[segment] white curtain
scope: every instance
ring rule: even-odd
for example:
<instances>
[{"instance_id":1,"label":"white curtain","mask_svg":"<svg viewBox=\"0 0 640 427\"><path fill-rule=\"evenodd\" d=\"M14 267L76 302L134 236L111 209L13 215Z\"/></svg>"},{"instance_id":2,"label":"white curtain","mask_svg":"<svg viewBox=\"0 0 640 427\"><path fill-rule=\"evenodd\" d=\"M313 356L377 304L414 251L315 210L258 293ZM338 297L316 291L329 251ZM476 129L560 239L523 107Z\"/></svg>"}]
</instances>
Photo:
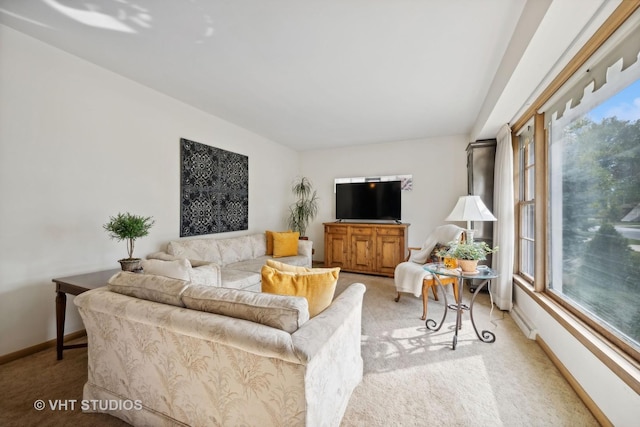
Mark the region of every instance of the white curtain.
<instances>
[{"instance_id":1,"label":"white curtain","mask_svg":"<svg viewBox=\"0 0 640 427\"><path fill-rule=\"evenodd\" d=\"M513 153L511 131L508 125L503 125L497 136L494 177L494 190L493 213L497 220L494 226L493 244L499 247L498 251L493 254L492 268L499 273L499 277L491 282L491 288L494 301L499 309L508 311L512 309L513 280L512 282L514 258L514 203L513 180Z\"/></svg>"}]
</instances>

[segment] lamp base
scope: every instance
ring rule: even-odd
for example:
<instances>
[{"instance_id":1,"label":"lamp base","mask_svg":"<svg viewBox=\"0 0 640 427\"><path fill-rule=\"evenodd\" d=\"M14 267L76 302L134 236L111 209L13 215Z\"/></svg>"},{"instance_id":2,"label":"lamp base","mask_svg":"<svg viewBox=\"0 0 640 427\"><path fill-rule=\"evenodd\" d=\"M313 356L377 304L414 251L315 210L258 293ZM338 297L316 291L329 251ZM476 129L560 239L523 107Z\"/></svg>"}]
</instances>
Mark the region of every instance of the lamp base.
<instances>
[{"instance_id":1,"label":"lamp base","mask_svg":"<svg viewBox=\"0 0 640 427\"><path fill-rule=\"evenodd\" d=\"M473 239L474 234L474 230L470 228L469 228L465 230L466 243L470 244L474 242L474 237Z\"/></svg>"}]
</instances>

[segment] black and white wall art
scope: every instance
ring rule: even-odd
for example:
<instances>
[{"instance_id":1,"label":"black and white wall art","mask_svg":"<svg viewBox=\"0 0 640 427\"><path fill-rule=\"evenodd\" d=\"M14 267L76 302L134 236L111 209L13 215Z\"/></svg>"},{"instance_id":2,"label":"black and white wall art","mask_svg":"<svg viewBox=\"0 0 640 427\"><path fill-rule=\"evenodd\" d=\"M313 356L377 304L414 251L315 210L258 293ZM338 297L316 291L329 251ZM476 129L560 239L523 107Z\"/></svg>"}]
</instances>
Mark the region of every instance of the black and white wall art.
<instances>
[{"instance_id":1,"label":"black and white wall art","mask_svg":"<svg viewBox=\"0 0 640 427\"><path fill-rule=\"evenodd\" d=\"M227 232L248 229L248 157L243 155L224 150L182 138L180 150L181 154L181 210L180 237Z\"/></svg>"}]
</instances>

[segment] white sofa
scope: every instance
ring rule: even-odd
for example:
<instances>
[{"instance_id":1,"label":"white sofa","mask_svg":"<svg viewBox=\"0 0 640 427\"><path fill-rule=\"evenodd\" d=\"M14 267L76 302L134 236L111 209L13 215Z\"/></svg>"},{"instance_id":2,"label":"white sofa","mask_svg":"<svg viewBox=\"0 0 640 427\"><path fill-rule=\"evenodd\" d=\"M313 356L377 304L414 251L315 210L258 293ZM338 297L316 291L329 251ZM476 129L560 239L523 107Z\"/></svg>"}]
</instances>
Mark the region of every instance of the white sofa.
<instances>
[{"instance_id":1,"label":"white sofa","mask_svg":"<svg viewBox=\"0 0 640 427\"><path fill-rule=\"evenodd\" d=\"M187 258L194 267L208 264L219 267L218 277L212 285L243 290L260 291L260 272L267 259L273 259L272 255L267 255L266 233L257 233L248 235L223 239L215 238L197 238L176 240L168 243L166 252L158 252L148 255L148 259L174 260ZM281 262L292 265L306 267L312 267L312 240L298 240L298 255L276 258Z\"/></svg>"},{"instance_id":2,"label":"white sofa","mask_svg":"<svg viewBox=\"0 0 640 427\"><path fill-rule=\"evenodd\" d=\"M362 379L363 367L361 355L361 312L365 286L360 283L352 284L336 297L329 307L309 320L307 300L303 297L277 295L190 284L190 282L154 275L119 272L109 282L109 286L87 291L74 299L86 327L88 339L88 380L84 387L83 400L96 403L84 408L85 412L101 412L111 414L135 426L183 425L196 426L339 426L352 392Z\"/></svg>"}]
</instances>

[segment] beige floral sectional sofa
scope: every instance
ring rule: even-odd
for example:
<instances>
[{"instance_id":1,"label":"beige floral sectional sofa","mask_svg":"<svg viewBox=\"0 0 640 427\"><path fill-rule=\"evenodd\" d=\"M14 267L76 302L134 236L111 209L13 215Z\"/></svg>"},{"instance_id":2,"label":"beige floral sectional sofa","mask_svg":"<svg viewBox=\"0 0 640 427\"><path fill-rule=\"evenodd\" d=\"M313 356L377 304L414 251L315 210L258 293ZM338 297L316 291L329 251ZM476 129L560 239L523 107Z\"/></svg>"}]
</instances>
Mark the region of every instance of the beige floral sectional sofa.
<instances>
[{"instance_id":1,"label":"beige floral sectional sofa","mask_svg":"<svg viewBox=\"0 0 640 427\"><path fill-rule=\"evenodd\" d=\"M290 266L271 261L264 244L264 234L230 239L196 239L171 242L166 252L146 260L145 273L119 272L109 280L108 286L85 292L74 299L86 328L88 340L88 378L83 391L83 401L96 403L84 411L110 414L137 426L339 426L353 391L362 379L363 363L361 356L361 319L364 285L356 282L333 298L338 276L334 269L315 269ZM325 276L331 281L325 284L331 295L321 310L311 311L309 296L260 292L260 280L269 281L278 274L287 283L298 280L315 288ZM277 259L311 266L310 242L300 241L299 255ZM258 292L248 290L258 281Z\"/></svg>"},{"instance_id":2,"label":"beige floral sectional sofa","mask_svg":"<svg viewBox=\"0 0 640 427\"><path fill-rule=\"evenodd\" d=\"M203 279L200 273L200 282L207 280L210 285L230 288L256 291L260 290L261 269L267 259L274 259L273 249L270 240L274 233L268 232L223 239L207 238L184 239L168 242L166 252L157 252L146 256L150 260L180 260L187 259L194 269L191 274L203 271L198 267L207 266L207 278ZM312 267L312 240L299 240L294 233L275 233L277 238L293 238L295 243L294 251L275 258L281 262L295 266ZM153 261L144 265L145 271L152 271Z\"/></svg>"},{"instance_id":3,"label":"beige floral sectional sofa","mask_svg":"<svg viewBox=\"0 0 640 427\"><path fill-rule=\"evenodd\" d=\"M339 426L353 390L362 379L363 365L361 354L361 313L365 286L360 283L351 284L333 300L327 308L311 319L305 297L279 295L192 284L187 281L154 275L120 272L109 281L109 286L85 292L74 299L84 322L88 338L88 380L84 387L83 400L97 403L87 411L108 413L136 426Z\"/></svg>"}]
</instances>

